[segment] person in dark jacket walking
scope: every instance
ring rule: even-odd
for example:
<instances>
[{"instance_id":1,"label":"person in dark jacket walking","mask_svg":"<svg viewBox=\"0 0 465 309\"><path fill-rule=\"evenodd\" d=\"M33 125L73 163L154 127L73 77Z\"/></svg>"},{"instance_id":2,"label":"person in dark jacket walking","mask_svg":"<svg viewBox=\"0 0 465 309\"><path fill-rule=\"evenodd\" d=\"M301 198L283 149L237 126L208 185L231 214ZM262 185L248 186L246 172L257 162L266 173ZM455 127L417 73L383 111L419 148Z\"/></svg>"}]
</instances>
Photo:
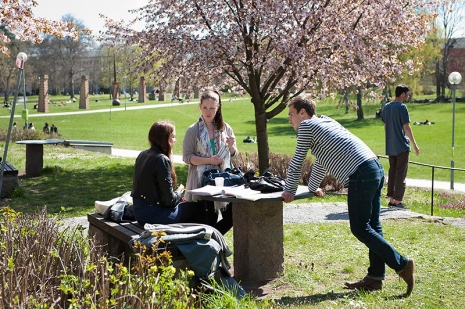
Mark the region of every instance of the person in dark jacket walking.
<instances>
[{"instance_id":1,"label":"person in dark jacket walking","mask_svg":"<svg viewBox=\"0 0 465 309\"><path fill-rule=\"evenodd\" d=\"M172 123L165 121L157 121L151 127L149 131L148 138L151 147L140 153L135 162L133 181L133 189L131 193L133 199L134 215L139 224L144 225L145 223L158 224L187 223L204 223L204 218L199 212L198 203L186 202L181 202L184 189L182 184L177 187L177 178L175 172L173 163L171 159L173 146L176 141L176 136L175 127Z\"/></svg>"}]
</instances>

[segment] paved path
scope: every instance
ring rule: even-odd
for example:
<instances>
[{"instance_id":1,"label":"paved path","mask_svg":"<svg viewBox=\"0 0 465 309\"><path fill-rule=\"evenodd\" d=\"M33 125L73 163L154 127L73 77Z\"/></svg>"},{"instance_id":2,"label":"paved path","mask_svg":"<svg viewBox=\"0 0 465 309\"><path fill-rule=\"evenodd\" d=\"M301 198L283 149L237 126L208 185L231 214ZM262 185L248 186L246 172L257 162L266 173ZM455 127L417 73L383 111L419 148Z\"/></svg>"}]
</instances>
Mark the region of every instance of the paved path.
<instances>
[{"instance_id":1,"label":"paved path","mask_svg":"<svg viewBox=\"0 0 465 309\"><path fill-rule=\"evenodd\" d=\"M313 203L295 204L285 204L284 207L283 214L284 218L283 223L286 224L326 222L348 222L348 210L347 203L344 202L332 203L311 202ZM465 219L455 218L446 218L431 216L413 212L408 210L402 210L382 207L381 214L381 220L396 219L407 219L416 218L434 221L452 225L458 227L465 228ZM68 226L73 226L80 225L86 229L88 228L88 223L86 215L81 217L77 217L64 219L64 220Z\"/></svg>"},{"instance_id":2,"label":"paved path","mask_svg":"<svg viewBox=\"0 0 465 309\"><path fill-rule=\"evenodd\" d=\"M407 178L406 181L407 186L416 187L431 188L432 185L431 180L413 179ZM116 156L125 157L131 157L136 158L140 151L134 150L130 150L114 148L112 150L112 155ZM442 181L434 180L434 188L439 189L450 190L450 182L446 181ZM461 183L454 183L454 190L457 191L465 192L465 184ZM183 164L182 155L173 155L173 161L176 163Z\"/></svg>"},{"instance_id":3,"label":"paved path","mask_svg":"<svg viewBox=\"0 0 465 309\"><path fill-rule=\"evenodd\" d=\"M335 203L329 203L314 202L302 204L284 204L284 224L299 223L322 222L329 222L348 221L348 214L347 203L343 202ZM458 227L465 228L465 219L453 218L444 218L416 213L409 210L402 210L383 207L381 213L381 220L392 219L399 219L420 218L429 220L433 220ZM140 151L112 148L112 155L123 157L131 157L136 158ZM431 181L418 179L407 179L407 186L426 187L431 188ZM89 227L86 216L83 217L69 218L64 220L70 225L81 225L85 228ZM435 181L434 188L447 189L451 188L449 182ZM461 184L455 183L455 190L465 192L465 184ZM174 155L173 158L176 163L183 163L181 155Z\"/></svg>"},{"instance_id":4,"label":"paved path","mask_svg":"<svg viewBox=\"0 0 465 309\"><path fill-rule=\"evenodd\" d=\"M171 103L157 104L146 105L144 104L140 105L130 102L132 103L127 103L126 108L125 108L123 103L119 106L104 109L88 110L83 110L72 112L45 113L30 113L28 116L29 118L34 117L46 117L57 116L70 115L83 114L119 112L127 110L131 110L150 109L156 108L167 107L181 104L176 102ZM197 101L185 102L180 105L195 104L199 104L198 99ZM10 114L6 116L0 116L0 118L10 118ZM15 114L15 118L19 118L22 116L19 114ZM67 103L70 104L80 104L78 103ZM19 103L15 106L18 107Z\"/></svg>"}]
</instances>

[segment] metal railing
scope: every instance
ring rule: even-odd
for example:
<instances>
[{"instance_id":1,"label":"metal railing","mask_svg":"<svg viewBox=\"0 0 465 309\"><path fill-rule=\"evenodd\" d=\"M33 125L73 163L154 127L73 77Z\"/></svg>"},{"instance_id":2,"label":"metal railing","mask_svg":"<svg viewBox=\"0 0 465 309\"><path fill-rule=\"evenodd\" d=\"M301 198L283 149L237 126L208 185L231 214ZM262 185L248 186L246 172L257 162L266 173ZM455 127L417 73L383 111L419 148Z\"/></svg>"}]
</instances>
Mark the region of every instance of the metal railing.
<instances>
[{"instance_id":1,"label":"metal railing","mask_svg":"<svg viewBox=\"0 0 465 309\"><path fill-rule=\"evenodd\" d=\"M409 161L409 164L413 164L427 167L431 167L432 171L431 178L431 209L430 213L432 217L433 216L434 196L434 185L435 169L444 169L454 171L465 171L465 169L459 168L455 168L442 166L438 166L429 164L421 163L419 162ZM378 158L383 158L387 159L390 157L383 155L378 155Z\"/></svg>"}]
</instances>

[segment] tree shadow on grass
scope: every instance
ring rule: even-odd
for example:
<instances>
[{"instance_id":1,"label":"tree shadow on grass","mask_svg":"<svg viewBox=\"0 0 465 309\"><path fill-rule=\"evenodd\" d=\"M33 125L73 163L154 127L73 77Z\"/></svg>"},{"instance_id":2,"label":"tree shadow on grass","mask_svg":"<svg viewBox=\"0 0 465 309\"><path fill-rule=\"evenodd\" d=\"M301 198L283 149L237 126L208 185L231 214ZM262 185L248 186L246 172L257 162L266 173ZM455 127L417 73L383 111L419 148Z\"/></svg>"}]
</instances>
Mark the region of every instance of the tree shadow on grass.
<instances>
[{"instance_id":1,"label":"tree shadow on grass","mask_svg":"<svg viewBox=\"0 0 465 309\"><path fill-rule=\"evenodd\" d=\"M317 294L309 296L295 297L284 297L274 301L279 305L290 306L310 304L311 305L320 303L326 301L335 301L341 299L353 298L356 292L351 291L346 293L337 293L329 292L325 294Z\"/></svg>"},{"instance_id":2,"label":"tree shadow on grass","mask_svg":"<svg viewBox=\"0 0 465 309\"><path fill-rule=\"evenodd\" d=\"M337 293L329 292L325 294L317 294L309 296L295 297L284 297L280 299L275 300L276 304L280 305L289 306L312 305L313 305L327 301L336 301L339 299L354 299L358 294L363 293L370 293L365 291L350 290L347 292L341 292ZM405 293L400 295L398 295L383 297L386 300L398 300L406 297Z\"/></svg>"},{"instance_id":3,"label":"tree shadow on grass","mask_svg":"<svg viewBox=\"0 0 465 309\"><path fill-rule=\"evenodd\" d=\"M96 201L103 201L110 200L132 190L133 172L134 164L120 164L120 162L115 162L98 168L88 169L79 169L67 170L58 166L44 168L38 177L29 178L25 177L21 177L20 182L20 188L14 191L9 204L12 209L25 213L32 213L46 206L48 214L55 214L60 213L66 217L73 216L80 216L90 213L95 212L94 206ZM187 175L187 166L185 167L176 165L176 172L178 175L178 183L185 183L185 179Z\"/></svg>"}]
</instances>

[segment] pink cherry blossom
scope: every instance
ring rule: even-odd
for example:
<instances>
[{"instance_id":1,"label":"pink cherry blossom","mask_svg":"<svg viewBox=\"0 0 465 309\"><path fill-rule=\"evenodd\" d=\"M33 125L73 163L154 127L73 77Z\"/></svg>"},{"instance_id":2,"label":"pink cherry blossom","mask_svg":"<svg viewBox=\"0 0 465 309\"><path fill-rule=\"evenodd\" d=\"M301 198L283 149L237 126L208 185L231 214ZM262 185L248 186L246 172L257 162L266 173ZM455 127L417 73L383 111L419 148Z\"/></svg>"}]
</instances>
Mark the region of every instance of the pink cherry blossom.
<instances>
[{"instance_id":1,"label":"pink cherry blossom","mask_svg":"<svg viewBox=\"0 0 465 309\"><path fill-rule=\"evenodd\" d=\"M43 35L52 35L62 37L67 35L76 36L76 32L72 25L70 25L64 22L52 21L39 17L34 16L31 7L38 5L37 1L33 0L2 0L2 4L0 4L0 23L13 33L20 39L40 43ZM0 51L6 53L8 50L4 43L9 43L9 40L4 33L0 33L0 40L3 44L0 45Z\"/></svg>"},{"instance_id":2,"label":"pink cherry blossom","mask_svg":"<svg viewBox=\"0 0 465 309\"><path fill-rule=\"evenodd\" d=\"M135 17L133 21L126 23L105 17L107 29L100 39L104 42L118 46L136 45L142 50L135 60L138 70L151 74L161 81L174 81L181 78L183 87L187 89L227 85L244 89L250 94L255 109L260 167L261 172L268 166L268 137L266 132L267 120L277 115L286 107L285 102L294 96L304 93L315 98L324 98L332 91L352 86L381 85L406 69L406 65L399 60L399 56L411 48L421 45L434 17L430 0L414 0L407 2L399 0L240 0L151 0L143 7L133 11ZM131 25L139 19L145 22L145 28L141 31L134 31Z\"/></svg>"}]
</instances>

